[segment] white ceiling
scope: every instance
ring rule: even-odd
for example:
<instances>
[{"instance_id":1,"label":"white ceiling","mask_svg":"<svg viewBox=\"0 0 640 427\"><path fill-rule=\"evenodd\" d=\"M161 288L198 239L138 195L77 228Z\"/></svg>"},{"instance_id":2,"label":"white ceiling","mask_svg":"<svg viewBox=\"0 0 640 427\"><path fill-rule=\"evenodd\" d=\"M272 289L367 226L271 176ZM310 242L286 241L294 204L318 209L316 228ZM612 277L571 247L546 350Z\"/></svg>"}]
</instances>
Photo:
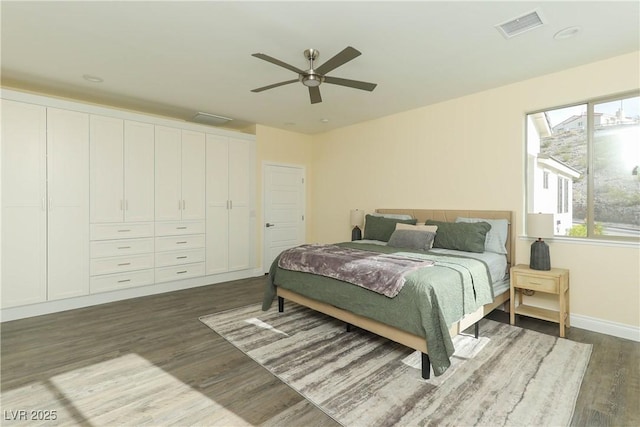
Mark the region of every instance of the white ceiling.
<instances>
[{"instance_id":1,"label":"white ceiling","mask_svg":"<svg viewBox=\"0 0 640 427\"><path fill-rule=\"evenodd\" d=\"M229 125L240 130L256 123L306 133L315 133L365 121L633 51L640 50L640 1L496 2L480 1L344 2L215 2L211 1L189 2L25 2L1 1L1 60L3 85L189 120L198 110L233 118ZM348 46L356 47L363 55L328 73L332 76L378 83L373 93L329 84L320 85L323 103L311 105L307 89L300 82L253 94L252 89L297 77L293 72L250 56L255 52L264 53L305 70L308 65L302 54L305 48L320 50L319 65ZM547 24L508 40L493 26L537 9ZM554 41L553 34L572 25L583 29L573 38ZM81 78L85 74L99 76L105 81L96 85Z\"/></svg>"}]
</instances>

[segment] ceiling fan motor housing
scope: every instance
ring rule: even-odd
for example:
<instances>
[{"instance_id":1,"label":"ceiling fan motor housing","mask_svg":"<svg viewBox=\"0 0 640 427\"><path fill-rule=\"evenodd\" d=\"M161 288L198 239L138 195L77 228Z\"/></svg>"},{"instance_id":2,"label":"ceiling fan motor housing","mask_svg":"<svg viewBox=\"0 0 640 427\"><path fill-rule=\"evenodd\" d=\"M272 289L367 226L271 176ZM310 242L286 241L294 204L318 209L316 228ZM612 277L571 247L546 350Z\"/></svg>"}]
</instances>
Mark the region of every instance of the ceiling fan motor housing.
<instances>
[{"instance_id":1,"label":"ceiling fan motor housing","mask_svg":"<svg viewBox=\"0 0 640 427\"><path fill-rule=\"evenodd\" d=\"M299 79L305 86L310 87L316 87L320 85L324 80L324 76L315 73L313 69L308 69L306 74L299 74Z\"/></svg>"}]
</instances>

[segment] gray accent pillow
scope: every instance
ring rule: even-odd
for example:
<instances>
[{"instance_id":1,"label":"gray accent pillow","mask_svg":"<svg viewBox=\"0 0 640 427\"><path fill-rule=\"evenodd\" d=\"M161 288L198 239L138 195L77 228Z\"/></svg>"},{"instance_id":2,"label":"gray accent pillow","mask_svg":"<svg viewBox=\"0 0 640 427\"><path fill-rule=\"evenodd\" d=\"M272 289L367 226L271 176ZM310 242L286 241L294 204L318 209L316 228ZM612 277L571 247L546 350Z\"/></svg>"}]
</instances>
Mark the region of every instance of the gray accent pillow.
<instances>
[{"instance_id":1,"label":"gray accent pillow","mask_svg":"<svg viewBox=\"0 0 640 427\"><path fill-rule=\"evenodd\" d=\"M487 233L485 243L485 251L500 254L507 254L506 245L509 221L506 219L491 219L475 218L457 217L456 222L476 223L477 222L486 222L491 225L491 230Z\"/></svg>"},{"instance_id":2,"label":"gray accent pillow","mask_svg":"<svg viewBox=\"0 0 640 427\"><path fill-rule=\"evenodd\" d=\"M486 236L491 228L490 224L486 222L480 222L470 223L460 222L456 223L431 220L427 220L425 225L437 225L438 229L434 241L433 247L479 253L484 252Z\"/></svg>"},{"instance_id":3,"label":"gray accent pillow","mask_svg":"<svg viewBox=\"0 0 640 427\"><path fill-rule=\"evenodd\" d=\"M400 223L416 225L417 221L416 219L405 220L399 219L393 219L375 216L367 214L365 220L364 239L373 240L378 240L388 242L395 229L397 223Z\"/></svg>"},{"instance_id":4,"label":"gray accent pillow","mask_svg":"<svg viewBox=\"0 0 640 427\"><path fill-rule=\"evenodd\" d=\"M393 232L388 242L388 246L393 247L420 250L426 250L430 249L436 234L435 232L418 230L406 230L400 229Z\"/></svg>"}]
</instances>

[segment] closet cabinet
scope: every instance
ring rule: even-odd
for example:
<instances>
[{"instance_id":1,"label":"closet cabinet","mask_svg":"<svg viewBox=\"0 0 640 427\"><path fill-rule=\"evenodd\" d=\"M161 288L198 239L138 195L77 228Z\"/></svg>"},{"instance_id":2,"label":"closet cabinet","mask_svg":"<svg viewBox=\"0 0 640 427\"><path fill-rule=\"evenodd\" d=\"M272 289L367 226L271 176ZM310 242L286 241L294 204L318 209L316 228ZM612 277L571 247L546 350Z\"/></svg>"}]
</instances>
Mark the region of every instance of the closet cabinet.
<instances>
[{"instance_id":1,"label":"closet cabinet","mask_svg":"<svg viewBox=\"0 0 640 427\"><path fill-rule=\"evenodd\" d=\"M246 277L255 274L255 138L234 132L92 105L1 89L1 170L0 308L4 319L18 318L125 298Z\"/></svg>"},{"instance_id":2,"label":"closet cabinet","mask_svg":"<svg viewBox=\"0 0 640 427\"><path fill-rule=\"evenodd\" d=\"M102 223L148 221L154 221L154 126L150 124L92 115L90 121L90 213L91 223Z\"/></svg>"},{"instance_id":3,"label":"closet cabinet","mask_svg":"<svg viewBox=\"0 0 640 427\"><path fill-rule=\"evenodd\" d=\"M154 278L154 126L150 124L95 115L90 116L90 240L91 257L90 266L90 293L97 293L138 286L153 284Z\"/></svg>"},{"instance_id":4,"label":"closet cabinet","mask_svg":"<svg viewBox=\"0 0 640 427\"><path fill-rule=\"evenodd\" d=\"M250 204L252 180L252 171L254 166L253 150L250 141L229 137L207 134L206 139L206 210L206 273L212 274L249 268L251 263L251 243Z\"/></svg>"},{"instance_id":5,"label":"closet cabinet","mask_svg":"<svg viewBox=\"0 0 640 427\"><path fill-rule=\"evenodd\" d=\"M161 126L155 126L155 221L191 220L205 220L205 134L203 133Z\"/></svg>"},{"instance_id":6,"label":"closet cabinet","mask_svg":"<svg viewBox=\"0 0 640 427\"><path fill-rule=\"evenodd\" d=\"M84 295L89 293L89 120L88 114L2 99L2 308Z\"/></svg>"}]
</instances>

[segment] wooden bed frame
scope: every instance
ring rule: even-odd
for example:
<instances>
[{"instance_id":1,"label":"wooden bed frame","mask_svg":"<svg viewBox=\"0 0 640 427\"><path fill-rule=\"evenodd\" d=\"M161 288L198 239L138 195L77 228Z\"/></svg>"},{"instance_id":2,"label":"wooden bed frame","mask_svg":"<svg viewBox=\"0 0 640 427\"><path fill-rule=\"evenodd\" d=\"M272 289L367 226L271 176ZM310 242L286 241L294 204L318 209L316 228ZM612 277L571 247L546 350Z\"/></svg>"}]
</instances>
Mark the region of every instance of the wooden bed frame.
<instances>
[{"instance_id":1,"label":"wooden bed frame","mask_svg":"<svg viewBox=\"0 0 640 427\"><path fill-rule=\"evenodd\" d=\"M354 325L418 351L422 352L422 377L428 380L430 373L430 367L427 344L424 338L371 319L304 296L289 290L277 287L279 309L282 313L284 299L292 301L345 322L349 325ZM493 219L507 219L509 223L506 246L507 252L507 273L515 259L515 237L512 231L514 215L513 211L458 210L395 209L376 209L377 213L400 214L407 214L418 220L418 224L423 224L428 219L452 222L458 217L467 217ZM475 324L476 328L476 338L478 333L477 322L493 310L509 300L510 292L508 288L503 293L496 295L493 302L485 305L452 325L449 330L452 337L460 333Z\"/></svg>"}]
</instances>

